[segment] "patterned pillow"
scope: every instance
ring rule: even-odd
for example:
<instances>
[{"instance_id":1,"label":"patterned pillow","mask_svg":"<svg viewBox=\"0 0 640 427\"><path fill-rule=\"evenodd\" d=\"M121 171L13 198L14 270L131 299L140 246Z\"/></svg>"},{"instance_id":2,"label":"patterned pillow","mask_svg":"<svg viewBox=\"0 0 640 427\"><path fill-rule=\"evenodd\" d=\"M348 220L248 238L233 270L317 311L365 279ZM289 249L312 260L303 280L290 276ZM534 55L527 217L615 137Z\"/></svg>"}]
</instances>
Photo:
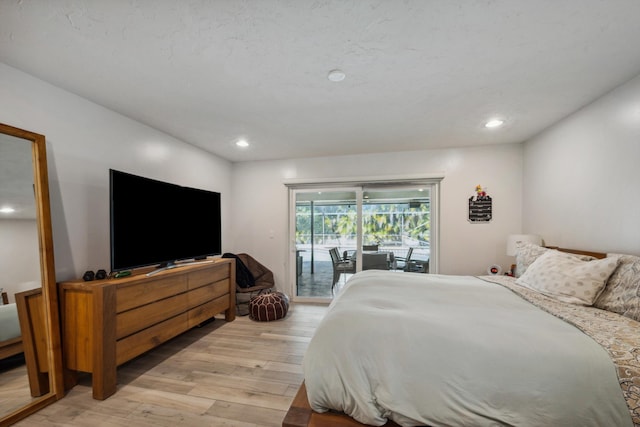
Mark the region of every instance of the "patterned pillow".
<instances>
[{"instance_id":1,"label":"patterned pillow","mask_svg":"<svg viewBox=\"0 0 640 427\"><path fill-rule=\"evenodd\" d=\"M550 249L542 247L538 245L527 242L516 242L516 264L515 277L520 277L535 260Z\"/></svg>"},{"instance_id":2,"label":"patterned pillow","mask_svg":"<svg viewBox=\"0 0 640 427\"><path fill-rule=\"evenodd\" d=\"M620 257L620 264L610 277L604 290L594 303L595 307L620 314L640 322L640 257L630 255L608 254L608 256Z\"/></svg>"},{"instance_id":3,"label":"patterned pillow","mask_svg":"<svg viewBox=\"0 0 640 427\"><path fill-rule=\"evenodd\" d=\"M516 242L516 264L515 277L517 278L523 275L528 267L537 259L542 255L552 249L547 248L528 242ZM566 254L584 261L594 260L595 258L588 255L570 254Z\"/></svg>"},{"instance_id":4,"label":"patterned pillow","mask_svg":"<svg viewBox=\"0 0 640 427\"><path fill-rule=\"evenodd\" d=\"M619 263L619 257L611 257L598 260L584 261L575 256L554 250L549 250L532 263L522 276L516 280L516 283L563 302L591 306L604 288L607 281Z\"/></svg>"}]
</instances>

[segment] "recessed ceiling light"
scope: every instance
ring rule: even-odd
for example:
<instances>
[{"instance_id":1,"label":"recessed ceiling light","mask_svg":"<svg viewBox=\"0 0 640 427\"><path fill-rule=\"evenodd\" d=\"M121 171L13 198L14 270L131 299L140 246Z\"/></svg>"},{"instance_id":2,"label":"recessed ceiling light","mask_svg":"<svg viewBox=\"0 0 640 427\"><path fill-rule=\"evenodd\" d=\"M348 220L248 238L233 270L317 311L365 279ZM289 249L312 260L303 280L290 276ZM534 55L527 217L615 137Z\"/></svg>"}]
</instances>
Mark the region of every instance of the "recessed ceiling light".
<instances>
[{"instance_id":1,"label":"recessed ceiling light","mask_svg":"<svg viewBox=\"0 0 640 427\"><path fill-rule=\"evenodd\" d=\"M346 78L346 74L342 71L338 69L334 69L329 72L327 77L330 81L334 82L338 82L342 81Z\"/></svg>"},{"instance_id":2,"label":"recessed ceiling light","mask_svg":"<svg viewBox=\"0 0 640 427\"><path fill-rule=\"evenodd\" d=\"M249 146L249 144L246 140L242 139L241 139L237 141L236 144L238 147L245 148Z\"/></svg>"},{"instance_id":3,"label":"recessed ceiling light","mask_svg":"<svg viewBox=\"0 0 640 427\"><path fill-rule=\"evenodd\" d=\"M0 208L0 213L14 213L15 211L15 209L10 207L2 207L4 208Z\"/></svg>"},{"instance_id":4,"label":"recessed ceiling light","mask_svg":"<svg viewBox=\"0 0 640 427\"><path fill-rule=\"evenodd\" d=\"M486 128L494 128L502 126L504 124L504 120L498 119L491 119L493 120L489 120L485 125Z\"/></svg>"}]
</instances>

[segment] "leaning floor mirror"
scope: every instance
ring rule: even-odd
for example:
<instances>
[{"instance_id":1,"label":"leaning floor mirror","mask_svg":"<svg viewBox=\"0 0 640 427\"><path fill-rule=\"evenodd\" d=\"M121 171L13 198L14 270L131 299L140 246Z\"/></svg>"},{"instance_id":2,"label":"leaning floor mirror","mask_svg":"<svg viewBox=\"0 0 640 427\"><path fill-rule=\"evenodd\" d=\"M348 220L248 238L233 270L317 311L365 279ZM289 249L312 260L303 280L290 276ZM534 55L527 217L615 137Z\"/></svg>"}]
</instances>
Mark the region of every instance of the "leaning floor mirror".
<instances>
[{"instance_id":1,"label":"leaning floor mirror","mask_svg":"<svg viewBox=\"0 0 640 427\"><path fill-rule=\"evenodd\" d=\"M0 426L11 425L63 396L64 392L60 344L59 321L53 251L53 244L50 211L45 139L43 135L20 129L0 123L0 285L2 298L0 302Z\"/></svg>"}]
</instances>

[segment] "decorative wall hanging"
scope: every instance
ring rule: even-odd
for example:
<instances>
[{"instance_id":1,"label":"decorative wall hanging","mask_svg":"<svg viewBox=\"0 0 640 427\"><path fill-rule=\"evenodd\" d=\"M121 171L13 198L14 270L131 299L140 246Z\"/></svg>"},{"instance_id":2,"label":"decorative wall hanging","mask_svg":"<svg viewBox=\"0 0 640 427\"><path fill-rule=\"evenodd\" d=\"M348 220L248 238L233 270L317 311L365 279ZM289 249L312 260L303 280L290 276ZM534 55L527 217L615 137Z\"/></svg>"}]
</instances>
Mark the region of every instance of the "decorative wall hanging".
<instances>
[{"instance_id":1,"label":"decorative wall hanging","mask_svg":"<svg viewBox=\"0 0 640 427\"><path fill-rule=\"evenodd\" d=\"M469 198L469 211L468 220L472 223L477 223L490 222L492 218L492 199L480 185L476 185L476 194Z\"/></svg>"}]
</instances>

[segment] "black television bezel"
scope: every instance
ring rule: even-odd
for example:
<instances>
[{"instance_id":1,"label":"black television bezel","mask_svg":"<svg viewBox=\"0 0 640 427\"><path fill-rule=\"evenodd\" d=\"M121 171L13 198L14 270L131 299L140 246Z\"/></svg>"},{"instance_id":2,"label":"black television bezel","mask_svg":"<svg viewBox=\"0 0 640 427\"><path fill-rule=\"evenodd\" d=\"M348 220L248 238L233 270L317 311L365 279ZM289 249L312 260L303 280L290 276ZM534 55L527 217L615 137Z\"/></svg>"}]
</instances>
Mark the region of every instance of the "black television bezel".
<instances>
[{"instance_id":1,"label":"black television bezel","mask_svg":"<svg viewBox=\"0 0 640 427\"><path fill-rule=\"evenodd\" d=\"M109 171L109 203L110 221L109 225L110 243L110 266L112 272L127 271L140 268L149 267L154 267L164 269L171 268L192 260L206 259L207 257L221 255L222 251L222 207L221 203L222 197L221 193L216 191L200 189L195 187L183 186L166 181L150 178L144 176L110 168ZM114 219L114 192L113 178L114 174L126 175L135 179L161 186L170 187L211 194L217 197L217 221L213 221L218 231L212 250L205 253L201 253L155 260L148 262L136 263L129 265L116 266L114 262L116 258L115 253L116 249Z\"/></svg>"}]
</instances>

